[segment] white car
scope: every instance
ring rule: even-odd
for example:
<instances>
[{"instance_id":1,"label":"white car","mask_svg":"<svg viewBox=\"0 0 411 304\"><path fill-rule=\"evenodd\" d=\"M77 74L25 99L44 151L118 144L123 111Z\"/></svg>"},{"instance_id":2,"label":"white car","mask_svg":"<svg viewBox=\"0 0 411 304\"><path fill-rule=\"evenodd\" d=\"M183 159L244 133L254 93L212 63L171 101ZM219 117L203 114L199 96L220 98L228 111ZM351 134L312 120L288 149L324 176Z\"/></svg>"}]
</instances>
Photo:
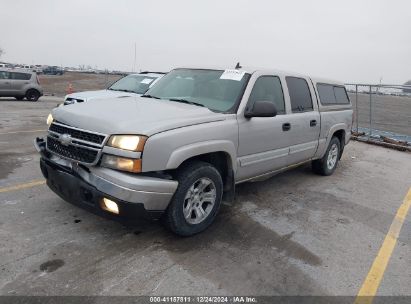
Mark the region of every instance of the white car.
<instances>
[{"instance_id":1,"label":"white car","mask_svg":"<svg viewBox=\"0 0 411 304\"><path fill-rule=\"evenodd\" d=\"M128 75L120 79L108 88L104 90L90 91L78 92L67 95L65 97L64 105L67 105L76 103L89 101L94 99L117 98L122 97L139 96L143 94L156 82L166 73L156 72L140 72L142 73Z\"/></svg>"}]
</instances>

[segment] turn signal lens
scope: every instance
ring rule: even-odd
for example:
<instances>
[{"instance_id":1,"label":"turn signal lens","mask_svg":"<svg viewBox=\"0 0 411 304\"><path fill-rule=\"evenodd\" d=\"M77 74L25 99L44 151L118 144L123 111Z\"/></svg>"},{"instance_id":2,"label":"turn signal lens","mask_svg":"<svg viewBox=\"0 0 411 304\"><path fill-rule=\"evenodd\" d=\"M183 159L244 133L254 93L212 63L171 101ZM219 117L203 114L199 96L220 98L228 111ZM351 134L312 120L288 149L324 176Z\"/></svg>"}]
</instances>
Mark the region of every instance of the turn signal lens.
<instances>
[{"instance_id":1,"label":"turn signal lens","mask_svg":"<svg viewBox=\"0 0 411 304\"><path fill-rule=\"evenodd\" d=\"M103 155L101 164L102 166L114 169L119 170L137 173L141 172L141 168L142 164L141 159L133 159L115 156L113 155L109 155L105 154L107 155Z\"/></svg>"}]
</instances>

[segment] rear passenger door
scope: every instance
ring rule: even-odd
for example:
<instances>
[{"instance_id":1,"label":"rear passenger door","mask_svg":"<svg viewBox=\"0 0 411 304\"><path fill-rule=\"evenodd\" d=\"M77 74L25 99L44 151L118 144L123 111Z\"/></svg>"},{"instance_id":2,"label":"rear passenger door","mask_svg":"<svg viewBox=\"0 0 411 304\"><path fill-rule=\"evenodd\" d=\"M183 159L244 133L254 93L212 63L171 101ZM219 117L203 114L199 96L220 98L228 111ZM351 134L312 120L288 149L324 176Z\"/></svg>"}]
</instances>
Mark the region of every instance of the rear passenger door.
<instances>
[{"instance_id":1,"label":"rear passenger door","mask_svg":"<svg viewBox=\"0 0 411 304\"><path fill-rule=\"evenodd\" d=\"M289 137L290 149L288 160L288 165L297 164L309 160L313 158L318 147L318 143L320 132L320 116L318 109L315 92L311 84L311 80L307 78L286 76L286 80L287 88L290 99L291 109L291 114L288 115L290 127L287 132Z\"/></svg>"},{"instance_id":2,"label":"rear passenger door","mask_svg":"<svg viewBox=\"0 0 411 304\"><path fill-rule=\"evenodd\" d=\"M13 93L23 95L25 94L24 90L25 86L29 84L30 82L31 74L27 73L15 72L10 72L11 77L10 82L11 80L11 88L13 91Z\"/></svg>"}]
</instances>

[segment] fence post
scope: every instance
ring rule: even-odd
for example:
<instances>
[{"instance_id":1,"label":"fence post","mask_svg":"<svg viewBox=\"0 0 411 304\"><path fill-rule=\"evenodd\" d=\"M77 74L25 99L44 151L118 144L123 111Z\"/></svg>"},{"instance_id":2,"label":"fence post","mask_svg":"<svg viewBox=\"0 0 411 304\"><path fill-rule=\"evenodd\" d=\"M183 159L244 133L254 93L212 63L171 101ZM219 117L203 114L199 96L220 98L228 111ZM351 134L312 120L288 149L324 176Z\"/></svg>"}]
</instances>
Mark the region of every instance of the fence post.
<instances>
[{"instance_id":1,"label":"fence post","mask_svg":"<svg viewBox=\"0 0 411 304\"><path fill-rule=\"evenodd\" d=\"M355 85L356 89L356 100L355 98L356 102L356 128L357 136L359 131L358 118L358 85Z\"/></svg>"},{"instance_id":2,"label":"fence post","mask_svg":"<svg viewBox=\"0 0 411 304\"><path fill-rule=\"evenodd\" d=\"M372 87L370 84L369 89L369 97L370 95L369 101L370 105L369 120L369 139L371 138L372 134Z\"/></svg>"}]
</instances>

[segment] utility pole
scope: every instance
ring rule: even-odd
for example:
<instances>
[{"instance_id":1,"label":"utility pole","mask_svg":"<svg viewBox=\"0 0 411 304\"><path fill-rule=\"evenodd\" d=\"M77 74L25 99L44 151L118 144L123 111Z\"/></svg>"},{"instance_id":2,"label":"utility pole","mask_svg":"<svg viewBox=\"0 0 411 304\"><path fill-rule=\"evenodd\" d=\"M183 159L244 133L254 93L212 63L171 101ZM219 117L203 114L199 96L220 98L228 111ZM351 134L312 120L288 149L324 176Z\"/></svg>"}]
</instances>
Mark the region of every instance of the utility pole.
<instances>
[{"instance_id":1,"label":"utility pole","mask_svg":"<svg viewBox=\"0 0 411 304\"><path fill-rule=\"evenodd\" d=\"M135 41L134 48L134 60L133 65L132 72L135 72L136 66L136 43Z\"/></svg>"}]
</instances>

